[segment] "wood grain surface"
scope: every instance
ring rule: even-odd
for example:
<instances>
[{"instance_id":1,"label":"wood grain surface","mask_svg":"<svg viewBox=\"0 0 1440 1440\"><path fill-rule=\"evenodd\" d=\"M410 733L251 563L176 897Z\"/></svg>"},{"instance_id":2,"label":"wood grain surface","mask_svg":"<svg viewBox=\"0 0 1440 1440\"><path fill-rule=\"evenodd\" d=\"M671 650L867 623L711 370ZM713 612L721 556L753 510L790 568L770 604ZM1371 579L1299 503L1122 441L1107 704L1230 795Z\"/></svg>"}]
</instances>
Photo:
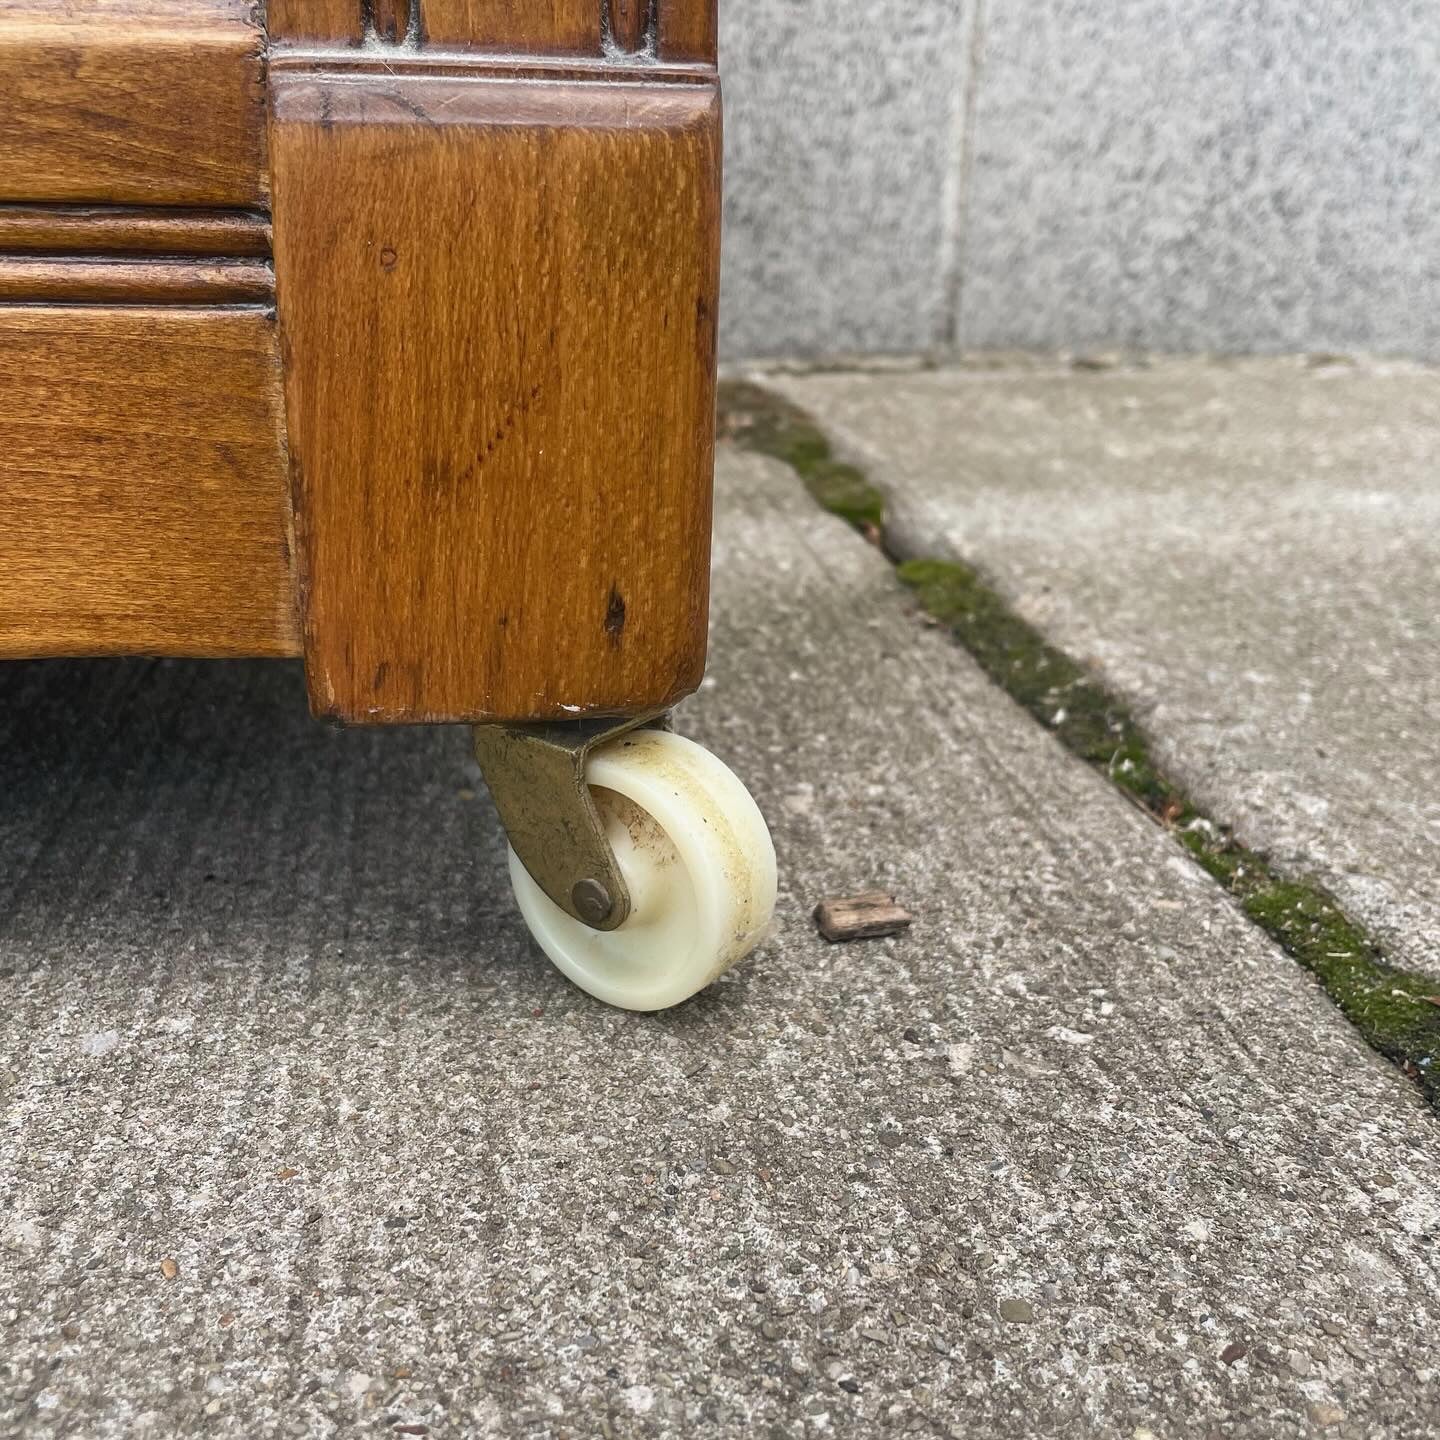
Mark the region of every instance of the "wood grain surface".
<instances>
[{"instance_id":1,"label":"wood grain surface","mask_svg":"<svg viewBox=\"0 0 1440 1440\"><path fill-rule=\"evenodd\" d=\"M363 34L363 13L361 0L268 0L266 12L267 29L272 40L327 41L358 44Z\"/></svg>"},{"instance_id":2,"label":"wood grain surface","mask_svg":"<svg viewBox=\"0 0 1440 1440\"><path fill-rule=\"evenodd\" d=\"M428 42L435 45L456 44L538 53L601 54L601 7L607 0L421 0L422 30Z\"/></svg>"},{"instance_id":3,"label":"wood grain surface","mask_svg":"<svg viewBox=\"0 0 1440 1440\"><path fill-rule=\"evenodd\" d=\"M716 0L371 0L370 12L376 37L393 43L406 37L413 11L418 19L418 33L424 45L441 49L458 47L496 52L597 57L602 53L602 13L608 20L611 37L621 52L642 52L653 9L657 23L659 57L682 62L714 63L716 52ZM272 39L355 44L363 38L365 9L360 0L270 0L269 29Z\"/></svg>"},{"instance_id":4,"label":"wood grain surface","mask_svg":"<svg viewBox=\"0 0 1440 1440\"><path fill-rule=\"evenodd\" d=\"M262 310L0 306L0 611L0 657L124 654L220 656L296 654L299 648L289 556L287 478L281 433L279 361L273 320Z\"/></svg>"},{"instance_id":5,"label":"wood grain surface","mask_svg":"<svg viewBox=\"0 0 1440 1440\"><path fill-rule=\"evenodd\" d=\"M620 49L627 52L637 52L643 48L650 12L650 0L605 0L608 10L608 16L611 38Z\"/></svg>"},{"instance_id":6,"label":"wood grain surface","mask_svg":"<svg viewBox=\"0 0 1440 1440\"><path fill-rule=\"evenodd\" d=\"M625 713L674 701L697 686L703 668L707 606L718 252L720 139L718 94L709 86L502 82L440 76L368 81L274 76L275 258L277 266L310 693L317 712L359 722L560 718L586 712Z\"/></svg>"},{"instance_id":7,"label":"wood grain surface","mask_svg":"<svg viewBox=\"0 0 1440 1440\"><path fill-rule=\"evenodd\" d=\"M262 71L263 35L250 0L36 0L13 0L0 8L0 126L5 160L0 169L0 200L220 206L248 206L265 200L265 114Z\"/></svg>"},{"instance_id":8,"label":"wood grain surface","mask_svg":"<svg viewBox=\"0 0 1440 1440\"><path fill-rule=\"evenodd\" d=\"M402 41L406 37L411 21L411 0L372 0L373 23L378 37L391 43Z\"/></svg>"},{"instance_id":9,"label":"wood grain surface","mask_svg":"<svg viewBox=\"0 0 1440 1440\"><path fill-rule=\"evenodd\" d=\"M717 0L658 0L658 48L660 59L668 61L689 61L714 64L717 58L718 38Z\"/></svg>"},{"instance_id":10,"label":"wood grain surface","mask_svg":"<svg viewBox=\"0 0 1440 1440\"><path fill-rule=\"evenodd\" d=\"M274 294L273 272L266 260L201 258L0 255L0 302L83 304L148 304L199 305L270 304Z\"/></svg>"},{"instance_id":11,"label":"wood grain surface","mask_svg":"<svg viewBox=\"0 0 1440 1440\"><path fill-rule=\"evenodd\" d=\"M95 253L238 256L263 257L270 253L270 224L268 215L253 211L18 204L0 205L0 252Z\"/></svg>"}]
</instances>

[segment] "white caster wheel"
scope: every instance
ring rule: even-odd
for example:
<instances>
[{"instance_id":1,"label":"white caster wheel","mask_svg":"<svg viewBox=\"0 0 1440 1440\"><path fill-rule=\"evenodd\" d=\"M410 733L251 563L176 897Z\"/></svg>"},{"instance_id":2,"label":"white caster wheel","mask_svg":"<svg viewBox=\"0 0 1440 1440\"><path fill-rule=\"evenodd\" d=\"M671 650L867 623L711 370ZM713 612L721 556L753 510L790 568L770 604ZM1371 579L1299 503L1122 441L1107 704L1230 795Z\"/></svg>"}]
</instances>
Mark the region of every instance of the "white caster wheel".
<instances>
[{"instance_id":1,"label":"white caster wheel","mask_svg":"<svg viewBox=\"0 0 1440 1440\"><path fill-rule=\"evenodd\" d=\"M631 914L616 930L598 931L569 915L546 896L511 849L509 867L513 890L530 931L554 964L573 982L601 1000L628 1010L651 1011L673 1006L695 994L754 948L769 926L776 898L776 864L772 841L757 805L738 778L717 758L687 738L659 730L636 730L594 750L584 772L631 896Z\"/></svg>"}]
</instances>

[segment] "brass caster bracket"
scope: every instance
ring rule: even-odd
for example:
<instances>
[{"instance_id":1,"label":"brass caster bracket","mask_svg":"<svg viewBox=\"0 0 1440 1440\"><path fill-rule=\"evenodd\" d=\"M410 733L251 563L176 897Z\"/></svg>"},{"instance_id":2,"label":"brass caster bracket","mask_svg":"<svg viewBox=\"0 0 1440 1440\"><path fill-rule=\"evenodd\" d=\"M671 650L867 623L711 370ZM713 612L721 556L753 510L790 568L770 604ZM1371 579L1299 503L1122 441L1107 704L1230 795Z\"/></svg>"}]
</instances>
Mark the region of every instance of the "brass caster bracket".
<instances>
[{"instance_id":1,"label":"brass caster bracket","mask_svg":"<svg viewBox=\"0 0 1440 1440\"><path fill-rule=\"evenodd\" d=\"M474 753L514 852L537 885L562 910L592 929L611 931L623 924L630 914L631 898L585 779L586 761L591 750L639 727L669 728L666 710L627 718L521 725L478 725L473 727Z\"/></svg>"}]
</instances>

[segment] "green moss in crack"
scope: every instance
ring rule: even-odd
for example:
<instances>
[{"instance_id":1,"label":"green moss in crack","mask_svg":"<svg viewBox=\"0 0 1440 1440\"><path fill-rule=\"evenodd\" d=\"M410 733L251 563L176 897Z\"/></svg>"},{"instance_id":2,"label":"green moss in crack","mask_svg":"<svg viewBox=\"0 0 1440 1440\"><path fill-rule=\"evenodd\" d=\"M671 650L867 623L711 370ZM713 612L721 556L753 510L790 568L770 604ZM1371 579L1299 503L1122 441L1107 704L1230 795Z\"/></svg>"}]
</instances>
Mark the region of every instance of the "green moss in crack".
<instances>
[{"instance_id":1,"label":"green moss in crack","mask_svg":"<svg viewBox=\"0 0 1440 1440\"><path fill-rule=\"evenodd\" d=\"M723 382L719 388L717 427L719 435L749 449L777 458L795 470L819 504L874 539L883 525L883 498L857 467L835 460L827 438L802 411L760 387L746 382Z\"/></svg>"},{"instance_id":2,"label":"green moss in crack","mask_svg":"<svg viewBox=\"0 0 1440 1440\"><path fill-rule=\"evenodd\" d=\"M1364 933L1348 919L1333 899L1316 885L1279 879L1262 862L1253 865L1248 879L1239 887L1244 911L1318 978L1331 998L1375 1049L1401 1065L1421 1086L1433 1105L1440 1105L1440 982L1391 966L1383 960Z\"/></svg>"},{"instance_id":3,"label":"green moss in crack","mask_svg":"<svg viewBox=\"0 0 1440 1440\"><path fill-rule=\"evenodd\" d=\"M1374 1049L1398 1063L1440 1111L1440 982L1387 965L1379 951L1320 886L1279 878L1264 858L1202 815L1155 761L1134 715L1076 661L1049 643L970 567L951 561L916 559L899 564L898 576L913 589L924 611L948 627L989 676L1079 757L1106 775L1123 793L1165 827L1260 927L1318 979L1332 1000ZM720 388L719 433L748 448L776 457L794 468L819 503L883 544L883 498L859 470L834 460L825 437L804 412L753 384L729 383Z\"/></svg>"},{"instance_id":4,"label":"green moss in crack","mask_svg":"<svg viewBox=\"0 0 1440 1440\"><path fill-rule=\"evenodd\" d=\"M1077 755L1106 772L1117 785L1145 807L1170 821L1190 818L1193 812L1182 794L1162 776L1151 757L1142 734L1127 707L1104 690L1075 660L1047 642L1035 628L1014 613L1000 596L971 568L953 561L919 559L902 562L897 571L928 613L948 626L994 682L1001 686Z\"/></svg>"},{"instance_id":5,"label":"green moss in crack","mask_svg":"<svg viewBox=\"0 0 1440 1440\"><path fill-rule=\"evenodd\" d=\"M1277 878L1265 859L1199 813L1181 788L1162 774L1130 710L1070 657L1047 642L969 567L955 562L919 558L901 563L897 572L932 617L946 625L992 679L1056 735L1070 751L1107 775L1124 793L1166 827L1206 871L1234 896L1246 914L1319 980L1331 998L1373 1048L1400 1064L1440 1109L1440 1005L1433 997L1440 983L1390 966L1320 886Z\"/></svg>"}]
</instances>

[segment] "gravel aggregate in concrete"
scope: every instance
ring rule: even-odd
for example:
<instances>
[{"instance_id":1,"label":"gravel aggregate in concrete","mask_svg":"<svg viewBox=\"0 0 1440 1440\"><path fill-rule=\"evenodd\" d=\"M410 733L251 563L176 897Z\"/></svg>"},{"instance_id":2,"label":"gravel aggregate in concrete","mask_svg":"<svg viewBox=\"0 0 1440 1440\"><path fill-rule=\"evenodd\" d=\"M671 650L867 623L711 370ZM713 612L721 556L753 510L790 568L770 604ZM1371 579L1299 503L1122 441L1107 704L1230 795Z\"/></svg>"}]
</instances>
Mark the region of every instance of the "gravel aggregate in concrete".
<instances>
[{"instance_id":1,"label":"gravel aggregate in concrete","mask_svg":"<svg viewBox=\"0 0 1440 1440\"><path fill-rule=\"evenodd\" d=\"M1130 701L1165 765L1212 815L1292 874L1316 876L1401 964L1440 977L1440 446L1440 371L1404 363L1317 363L1285 358L1238 361L1170 360L1095 370L1045 362L907 374L776 377L775 384L809 409L887 494L889 540L903 554L960 558L978 567L1023 615Z\"/></svg>"},{"instance_id":2,"label":"gravel aggregate in concrete","mask_svg":"<svg viewBox=\"0 0 1440 1440\"><path fill-rule=\"evenodd\" d=\"M1426 61L1440 46L1440 10L1429 0L1386 0L1382 13L1352 0L1273 0L1179 8L1170 0L1030 0L985 6L971 101L957 324L960 346L1169 348L1178 351L1361 350L1440 358L1440 307L1434 303L1440 218L1430 181L1440 163L1440 68ZM847 235L861 209L847 207L836 220L835 233ZM755 180L742 170L735 183L747 193ZM781 7L777 0L742 0L743 5Z\"/></svg>"},{"instance_id":3,"label":"gravel aggregate in concrete","mask_svg":"<svg viewBox=\"0 0 1440 1440\"><path fill-rule=\"evenodd\" d=\"M403 1435L552 1436L1196 1435L1420 1437L1440 1427L1440 1124L1401 1075L1366 1049L1325 999L1155 828L1061 749L910 610L888 564L771 462L721 450L712 676L680 719L751 784L774 824L783 885L775 933L754 959L697 1000L659 1017L615 1013L568 986L530 946L505 891L502 841L459 732L334 732L306 719L299 672L287 664L39 664L0 668L0 1328L0 1431L29 1437ZM821 895L892 889L916 916L908 933L870 944L826 945L809 916Z\"/></svg>"}]
</instances>

